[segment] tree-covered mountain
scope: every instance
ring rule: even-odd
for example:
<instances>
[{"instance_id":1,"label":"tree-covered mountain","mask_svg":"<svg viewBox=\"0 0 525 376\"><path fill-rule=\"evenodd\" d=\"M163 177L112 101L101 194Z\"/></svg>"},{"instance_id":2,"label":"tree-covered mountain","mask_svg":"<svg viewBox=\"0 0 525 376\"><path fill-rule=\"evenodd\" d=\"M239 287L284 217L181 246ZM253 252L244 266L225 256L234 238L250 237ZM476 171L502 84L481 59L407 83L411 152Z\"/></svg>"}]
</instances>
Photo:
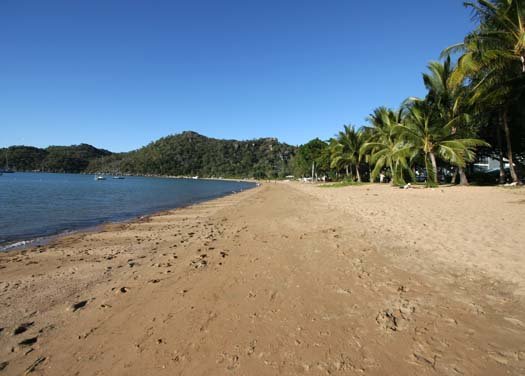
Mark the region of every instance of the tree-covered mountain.
<instances>
[{"instance_id":1,"label":"tree-covered mountain","mask_svg":"<svg viewBox=\"0 0 525 376\"><path fill-rule=\"evenodd\" d=\"M210 138L188 131L183 133L162 138L140 149L124 153L114 153L85 144L70 146L53 146L43 149L26 146L12 146L8 148L0 149L0 156L8 155L9 167L17 171L31 171L103 173L147 175L197 176L208 177L282 177L288 175L292 169L291 163L296 147L281 143L276 138L264 138L246 141L228 140Z\"/></svg>"},{"instance_id":2,"label":"tree-covered mountain","mask_svg":"<svg viewBox=\"0 0 525 376\"><path fill-rule=\"evenodd\" d=\"M280 142L274 138L264 138L246 141L228 140L209 138L194 132L187 131L183 133L162 138L140 149L127 153L116 154L93 160L87 168L87 172L105 172L143 175L147 174L180 176L227 177L255 177L259 178L284 176L290 173L291 167L290 162L297 148Z\"/></svg>"},{"instance_id":3,"label":"tree-covered mountain","mask_svg":"<svg viewBox=\"0 0 525 376\"><path fill-rule=\"evenodd\" d=\"M79 144L81 145L63 146L50 146L44 149L28 146L13 146L6 148L0 149L0 167L4 167L7 163L7 167L16 171L35 171L58 172L67 172L76 173L85 171L91 160L113 154L105 149L99 149L87 144Z\"/></svg>"}]
</instances>

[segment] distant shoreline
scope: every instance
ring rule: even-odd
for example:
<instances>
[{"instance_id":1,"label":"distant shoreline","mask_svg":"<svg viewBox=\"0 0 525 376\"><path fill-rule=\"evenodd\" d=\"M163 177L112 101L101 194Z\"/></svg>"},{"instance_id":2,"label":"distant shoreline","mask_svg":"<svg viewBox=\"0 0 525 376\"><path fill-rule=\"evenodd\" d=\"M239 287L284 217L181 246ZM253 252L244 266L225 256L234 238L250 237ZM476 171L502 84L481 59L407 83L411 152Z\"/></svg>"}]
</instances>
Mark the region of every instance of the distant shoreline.
<instances>
[{"instance_id":1,"label":"distant shoreline","mask_svg":"<svg viewBox=\"0 0 525 376\"><path fill-rule=\"evenodd\" d=\"M160 178L183 179L206 180L228 181L251 182L257 182L261 180L253 178L231 177L210 177L206 176L195 179L191 176L180 175L166 175L144 174L123 174L119 173L99 172L68 172L46 171L21 170L19 171L13 171L14 174L18 173L57 174L89 175L117 176L130 177L149 177Z\"/></svg>"}]
</instances>

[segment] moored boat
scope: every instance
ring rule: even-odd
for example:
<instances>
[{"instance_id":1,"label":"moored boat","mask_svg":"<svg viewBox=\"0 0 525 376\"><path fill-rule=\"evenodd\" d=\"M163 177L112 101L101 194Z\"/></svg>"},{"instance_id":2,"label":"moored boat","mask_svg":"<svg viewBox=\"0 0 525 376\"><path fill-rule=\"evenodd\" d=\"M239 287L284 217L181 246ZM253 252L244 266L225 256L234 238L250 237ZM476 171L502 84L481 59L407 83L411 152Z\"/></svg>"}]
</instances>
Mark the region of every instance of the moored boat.
<instances>
[{"instance_id":1,"label":"moored boat","mask_svg":"<svg viewBox=\"0 0 525 376\"><path fill-rule=\"evenodd\" d=\"M0 169L0 176L3 173L14 173L14 170L13 170L9 168L8 155L8 149L6 149L5 156L5 167L4 169Z\"/></svg>"}]
</instances>

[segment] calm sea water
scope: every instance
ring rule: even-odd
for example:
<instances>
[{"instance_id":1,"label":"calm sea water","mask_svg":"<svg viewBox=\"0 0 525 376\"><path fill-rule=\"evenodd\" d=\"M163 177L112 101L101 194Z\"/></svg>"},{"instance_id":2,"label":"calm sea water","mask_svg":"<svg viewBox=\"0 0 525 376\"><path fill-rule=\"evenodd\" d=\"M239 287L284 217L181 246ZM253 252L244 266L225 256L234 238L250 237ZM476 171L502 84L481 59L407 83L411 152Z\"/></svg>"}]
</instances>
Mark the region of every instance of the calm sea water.
<instances>
[{"instance_id":1,"label":"calm sea water","mask_svg":"<svg viewBox=\"0 0 525 376\"><path fill-rule=\"evenodd\" d=\"M95 181L93 175L30 173L14 173L0 175L0 250L8 249L15 243L19 245L25 241L90 227L110 221L120 221L162 210L174 208L226 195L253 187L253 183L241 182L206 180L154 178L146 177L126 177L120 181L109 176L104 181Z\"/></svg>"}]
</instances>

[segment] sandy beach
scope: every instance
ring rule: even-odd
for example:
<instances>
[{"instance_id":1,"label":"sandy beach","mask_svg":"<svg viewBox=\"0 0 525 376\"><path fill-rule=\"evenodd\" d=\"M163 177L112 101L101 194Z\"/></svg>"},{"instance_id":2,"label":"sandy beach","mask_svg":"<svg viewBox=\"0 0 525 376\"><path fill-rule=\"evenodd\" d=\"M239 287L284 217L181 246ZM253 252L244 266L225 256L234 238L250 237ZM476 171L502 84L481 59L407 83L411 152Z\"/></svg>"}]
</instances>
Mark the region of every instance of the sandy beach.
<instances>
[{"instance_id":1,"label":"sandy beach","mask_svg":"<svg viewBox=\"0 0 525 376\"><path fill-rule=\"evenodd\" d=\"M525 190L494 187L451 187L402 190L386 185L368 185L340 188L323 188L304 183L269 183L238 194L148 217L131 223L107 225L101 232L76 234L36 248L0 254L0 375L482 375L525 375L525 217Z\"/></svg>"}]
</instances>

